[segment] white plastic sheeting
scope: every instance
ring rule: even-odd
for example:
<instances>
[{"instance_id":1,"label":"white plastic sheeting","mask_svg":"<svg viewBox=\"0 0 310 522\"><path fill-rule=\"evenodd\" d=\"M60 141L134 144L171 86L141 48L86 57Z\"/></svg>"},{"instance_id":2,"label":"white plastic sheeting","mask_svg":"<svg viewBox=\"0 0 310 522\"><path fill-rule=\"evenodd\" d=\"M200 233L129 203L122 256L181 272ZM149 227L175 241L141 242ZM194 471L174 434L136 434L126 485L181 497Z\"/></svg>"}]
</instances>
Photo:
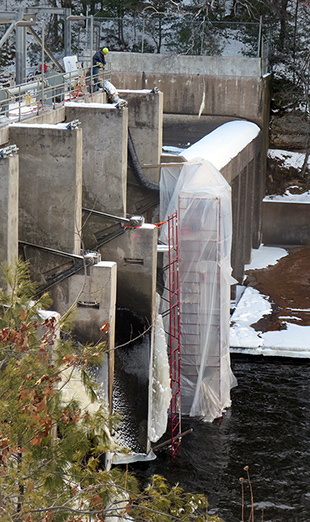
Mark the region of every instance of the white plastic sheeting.
<instances>
[{"instance_id":1,"label":"white plastic sheeting","mask_svg":"<svg viewBox=\"0 0 310 522\"><path fill-rule=\"evenodd\" d=\"M160 186L160 201L161 221L165 221L174 211L178 211L179 258L181 355L181 404L182 414L199 417L209 422L222 415L223 410L231 405L230 394L231 386L236 383L230 368L229 336L230 286L233 281L231 274L230 258L232 231L231 202L231 188L217 169L210 162L197 157L181 166L162 167ZM159 239L167 244L167 229L164 225Z\"/></svg>"},{"instance_id":2,"label":"white plastic sheeting","mask_svg":"<svg viewBox=\"0 0 310 522\"><path fill-rule=\"evenodd\" d=\"M260 129L255 123L251 122L238 120L225 123L188 148L182 151L182 156L187 160L191 160L198 157L210 161L219 171L230 162L232 158L236 157L240 151L244 149L250 142L256 138L260 131Z\"/></svg>"},{"instance_id":3,"label":"white plastic sheeting","mask_svg":"<svg viewBox=\"0 0 310 522\"><path fill-rule=\"evenodd\" d=\"M168 422L168 411L171 399L170 372L168 355L167 350L167 342L163 324L163 320L161 315L157 314L155 325L155 338L153 354L153 362L151 386L151 413L149 423L149 439L153 442L157 442L166 431ZM159 302L159 297L157 293L157 299Z\"/></svg>"}]
</instances>

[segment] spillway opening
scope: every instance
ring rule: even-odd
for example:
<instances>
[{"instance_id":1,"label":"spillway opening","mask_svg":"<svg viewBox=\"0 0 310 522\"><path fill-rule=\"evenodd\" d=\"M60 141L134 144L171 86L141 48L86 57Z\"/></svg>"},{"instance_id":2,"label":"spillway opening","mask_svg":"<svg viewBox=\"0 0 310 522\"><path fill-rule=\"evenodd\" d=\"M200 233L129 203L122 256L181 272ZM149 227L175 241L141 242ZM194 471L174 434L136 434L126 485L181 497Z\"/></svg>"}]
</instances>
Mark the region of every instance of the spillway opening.
<instances>
[{"instance_id":1,"label":"spillway opening","mask_svg":"<svg viewBox=\"0 0 310 522\"><path fill-rule=\"evenodd\" d=\"M127 447L134 453L146 453L147 445L147 431L148 409L149 385L150 345L150 330L146 331L148 327L147 321L140 317L132 311L125 308L118 308L116 318L116 344L112 410L121 414L122 419L115 433L116 442L122 447Z\"/></svg>"}]
</instances>

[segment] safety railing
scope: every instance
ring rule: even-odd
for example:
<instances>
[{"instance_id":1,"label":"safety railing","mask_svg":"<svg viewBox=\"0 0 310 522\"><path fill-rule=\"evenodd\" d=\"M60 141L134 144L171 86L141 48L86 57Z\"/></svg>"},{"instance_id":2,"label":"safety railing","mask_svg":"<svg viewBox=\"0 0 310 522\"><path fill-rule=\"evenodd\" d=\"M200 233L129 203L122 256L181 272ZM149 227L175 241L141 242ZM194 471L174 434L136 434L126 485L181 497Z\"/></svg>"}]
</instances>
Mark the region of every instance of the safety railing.
<instances>
[{"instance_id":1,"label":"safety railing","mask_svg":"<svg viewBox=\"0 0 310 522\"><path fill-rule=\"evenodd\" d=\"M93 74L90 68L85 68L79 67L77 70L65 73L60 73L53 71L43 73L32 77L25 83L7 87L0 88L0 126L9 122L20 121L32 115L37 114L44 110L54 109L64 104L65 102L80 99L83 101L92 101L94 93L102 87L104 80L110 80L111 72L109 68L101 71L96 75Z\"/></svg>"}]
</instances>

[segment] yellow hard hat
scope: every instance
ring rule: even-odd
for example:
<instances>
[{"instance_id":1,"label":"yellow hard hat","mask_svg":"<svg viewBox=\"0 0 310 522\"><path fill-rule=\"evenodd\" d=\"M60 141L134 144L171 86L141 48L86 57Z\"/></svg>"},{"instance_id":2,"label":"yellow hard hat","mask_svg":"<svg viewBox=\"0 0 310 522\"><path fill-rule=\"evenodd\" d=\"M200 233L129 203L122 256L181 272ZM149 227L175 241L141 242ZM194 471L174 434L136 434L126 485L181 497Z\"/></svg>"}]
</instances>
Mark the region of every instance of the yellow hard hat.
<instances>
[{"instance_id":1,"label":"yellow hard hat","mask_svg":"<svg viewBox=\"0 0 310 522\"><path fill-rule=\"evenodd\" d=\"M107 54L108 54L109 51L108 48L107 49L106 47L102 49L102 53Z\"/></svg>"}]
</instances>

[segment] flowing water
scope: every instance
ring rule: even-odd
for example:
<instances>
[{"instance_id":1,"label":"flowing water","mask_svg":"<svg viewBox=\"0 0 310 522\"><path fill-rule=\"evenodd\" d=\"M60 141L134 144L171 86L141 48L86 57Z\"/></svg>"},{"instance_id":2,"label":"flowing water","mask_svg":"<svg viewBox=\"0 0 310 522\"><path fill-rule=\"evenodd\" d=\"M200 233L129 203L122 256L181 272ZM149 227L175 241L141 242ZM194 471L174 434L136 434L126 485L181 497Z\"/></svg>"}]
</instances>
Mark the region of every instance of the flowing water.
<instances>
[{"instance_id":1,"label":"flowing water","mask_svg":"<svg viewBox=\"0 0 310 522\"><path fill-rule=\"evenodd\" d=\"M244 477L244 520L249 521L251 502L250 491L244 466L249 466L250 478L253 490L256 521L273 522L310 522L310 364L290 364L265 360L259 362L254 359L247 362L236 361L232 363L233 371L238 380L238 386L232 390L232 406L225 414L221 422L205 423L192 420L183 420L182 431L192 427L194 431L183 439L178 455L172 460L168 452L159 453L156 461L133 468L143 482L152 474L157 473L165 476L171 484L178 482L187 491L194 491L203 493L208 497L210 513L219 515L227 522L239 522L242 518L242 499L240 477Z\"/></svg>"}]
</instances>

